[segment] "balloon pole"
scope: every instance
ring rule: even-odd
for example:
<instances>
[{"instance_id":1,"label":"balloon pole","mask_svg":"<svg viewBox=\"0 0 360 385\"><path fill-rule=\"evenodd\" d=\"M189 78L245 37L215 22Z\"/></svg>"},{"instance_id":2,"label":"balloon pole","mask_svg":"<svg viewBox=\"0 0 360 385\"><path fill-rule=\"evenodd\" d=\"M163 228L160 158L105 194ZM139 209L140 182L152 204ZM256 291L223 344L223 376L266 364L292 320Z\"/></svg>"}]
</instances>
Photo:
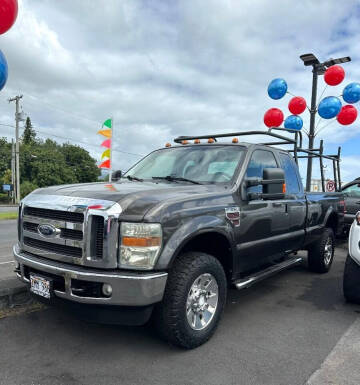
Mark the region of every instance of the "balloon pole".
<instances>
[{"instance_id":1,"label":"balloon pole","mask_svg":"<svg viewBox=\"0 0 360 385\"><path fill-rule=\"evenodd\" d=\"M318 69L316 65L314 65L313 68L312 94L311 101L310 117L309 138L309 144L308 148L310 151L313 150L315 134L315 119L316 115L317 87L318 73ZM306 191L311 191L312 167L312 157L308 158L307 170Z\"/></svg>"}]
</instances>

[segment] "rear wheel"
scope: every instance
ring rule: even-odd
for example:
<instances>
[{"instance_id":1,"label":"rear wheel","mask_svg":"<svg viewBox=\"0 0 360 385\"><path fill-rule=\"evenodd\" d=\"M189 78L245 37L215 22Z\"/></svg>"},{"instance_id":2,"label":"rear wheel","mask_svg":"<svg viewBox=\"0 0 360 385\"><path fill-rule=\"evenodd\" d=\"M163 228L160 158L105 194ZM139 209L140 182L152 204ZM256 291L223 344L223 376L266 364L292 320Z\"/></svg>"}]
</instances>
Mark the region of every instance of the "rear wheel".
<instances>
[{"instance_id":1,"label":"rear wheel","mask_svg":"<svg viewBox=\"0 0 360 385\"><path fill-rule=\"evenodd\" d=\"M329 271L333 261L335 248L335 239L333 231L331 228L325 228L322 235L318 241L309 248L308 253L308 264L309 270L319 273L325 273Z\"/></svg>"},{"instance_id":2,"label":"rear wheel","mask_svg":"<svg viewBox=\"0 0 360 385\"><path fill-rule=\"evenodd\" d=\"M346 300L353 303L360 304L360 266L352 259L350 255L348 255L346 260L344 272L343 283L343 289L344 295Z\"/></svg>"},{"instance_id":3,"label":"rear wheel","mask_svg":"<svg viewBox=\"0 0 360 385\"><path fill-rule=\"evenodd\" d=\"M179 257L170 271L163 301L155 308L155 320L158 330L165 339L180 347L192 349L206 342L214 333L222 315L226 301L227 285L225 273L219 261L211 255L197 252L190 252Z\"/></svg>"}]
</instances>

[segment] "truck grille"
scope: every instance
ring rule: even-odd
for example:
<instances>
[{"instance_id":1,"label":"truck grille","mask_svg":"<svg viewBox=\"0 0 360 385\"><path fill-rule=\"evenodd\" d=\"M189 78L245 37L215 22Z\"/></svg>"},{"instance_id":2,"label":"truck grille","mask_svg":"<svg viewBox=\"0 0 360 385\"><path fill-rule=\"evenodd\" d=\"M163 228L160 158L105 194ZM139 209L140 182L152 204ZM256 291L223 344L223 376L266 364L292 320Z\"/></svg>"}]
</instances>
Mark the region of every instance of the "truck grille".
<instances>
[{"instance_id":1,"label":"truck grille","mask_svg":"<svg viewBox=\"0 0 360 385\"><path fill-rule=\"evenodd\" d=\"M59 237L67 239L82 240L83 239L83 235L82 231L64 228L60 228L61 232ZM25 230L36 233L38 232L38 223L26 222L24 222L23 225L24 230Z\"/></svg>"},{"instance_id":2,"label":"truck grille","mask_svg":"<svg viewBox=\"0 0 360 385\"><path fill-rule=\"evenodd\" d=\"M67 256L69 256L77 258L81 258L82 256L82 249L77 247L67 246L45 241L42 241L35 239L27 237L23 237L24 245L26 245L35 248L55 253Z\"/></svg>"},{"instance_id":3,"label":"truck grille","mask_svg":"<svg viewBox=\"0 0 360 385\"><path fill-rule=\"evenodd\" d=\"M69 196L64 196L40 194L31 194L22 201L18 224L20 246L23 251L44 259L53 260L65 263L103 269L113 269L118 267L119 216L122 210L119 204L111 201Z\"/></svg>"},{"instance_id":4,"label":"truck grille","mask_svg":"<svg viewBox=\"0 0 360 385\"><path fill-rule=\"evenodd\" d=\"M40 208L30 207L24 207L24 215L35 216L35 217L51 219L58 220L66 221L76 223L84 223L84 214L82 213L57 210L53 210Z\"/></svg>"},{"instance_id":5,"label":"truck grille","mask_svg":"<svg viewBox=\"0 0 360 385\"><path fill-rule=\"evenodd\" d=\"M94 244L92 244L92 250L96 257L98 259L102 258L103 254L104 224L104 218L100 216L93 216L92 219L92 232L90 233L94 234L93 238Z\"/></svg>"}]
</instances>

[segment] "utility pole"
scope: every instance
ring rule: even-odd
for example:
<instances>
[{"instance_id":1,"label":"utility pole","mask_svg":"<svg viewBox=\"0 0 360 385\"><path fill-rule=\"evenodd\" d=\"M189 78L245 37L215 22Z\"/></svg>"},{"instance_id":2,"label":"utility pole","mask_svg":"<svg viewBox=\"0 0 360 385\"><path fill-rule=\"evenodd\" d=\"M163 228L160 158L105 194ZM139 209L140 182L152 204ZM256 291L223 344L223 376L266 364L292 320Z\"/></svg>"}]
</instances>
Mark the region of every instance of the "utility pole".
<instances>
[{"instance_id":1,"label":"utility pole","mask_svg":"<svg viewBox=\"0 0 360 385\"><path fill-rule=\"evenodd\" d=\"M13 203L15 203L15 192L14 188L15 184L15 148L14 139L12 139L11 156L11 183L13 187L13 191L11 192L12 202Z\"/></svg>"},{"instance_id":2,"label":"utility pole","mask_svg":"<svg viewBox=\"0 0 360 385\"><path fill-rule=\"evenodd\" d=\"M305 66L313 66L312 92L310 114L310 124L308 137L309 139L309 144L308 148L311 152L314 148L314 140L316 135L315 128L315 121L317 110L317 87L318 75L322 75L325 73L326 69L336 64L339 64L351 61L351 57L345 57L334 59L330 59L327 61L321 63L315 55L311 53L301 55L300 58L304 63ZM312 158L313 157L309 156L308 161L307 168L306 191L310 191L311 187L312 171Z\"/></svg>"},{"instance_id":3,"label":"utility pole","mask_svg":"<svg viewBox=\"0 0 360 385\"><path fill-rule=\"evenodd\" d=\"M9 99L9 103L15 101L16 110L15 113L15 121L16 125L15 138L15 158L16 190L16 196L15 194L16 199L15 200L18 205L20 202L21 197L20 192L20 174L19 153L19 123L20 119L19 112L19 102L21 98L22 100L23 95L18 95L13 98Z\"/></svg>"}]
</instances>

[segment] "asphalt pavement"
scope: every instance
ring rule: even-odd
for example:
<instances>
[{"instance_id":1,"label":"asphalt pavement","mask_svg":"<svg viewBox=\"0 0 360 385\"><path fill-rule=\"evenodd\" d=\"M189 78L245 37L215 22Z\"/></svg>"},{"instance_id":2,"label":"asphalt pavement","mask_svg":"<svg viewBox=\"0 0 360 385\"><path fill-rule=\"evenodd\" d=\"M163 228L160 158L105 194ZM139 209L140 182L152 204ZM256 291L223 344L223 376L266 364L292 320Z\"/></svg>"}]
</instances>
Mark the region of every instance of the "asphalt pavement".
<instances>
[{"instance_id":1,"label":"asphalt pavement","mask_svg":"<svg viewBox=\"0 0 360 385\"><path fill-rule=\"evenodd\" d=\"M308 383L312 385L328 384L324 379L331 369L338 377L332 384L352 384L348 379L360 377L356 364L360 359L360 346L352 348L354 366L350 365L351 377L337 368L346 357L344 350L349 343L359 339L360 331L357 323L360 307L344 303L342 292L342 277L346 253L345 249L338 249L331 273L320 275L308 272L303 265L281 273L248 289L241 291L231 290L223 319L214 337L206 344L192 351L185 351L169 345L158 338L150 326L132 327L108 326L85 323L57 309L49 308L39 311L0 319L0 384L132 384L208 384L257 384L292 385Z\"/></svg>"}]
</instances>

